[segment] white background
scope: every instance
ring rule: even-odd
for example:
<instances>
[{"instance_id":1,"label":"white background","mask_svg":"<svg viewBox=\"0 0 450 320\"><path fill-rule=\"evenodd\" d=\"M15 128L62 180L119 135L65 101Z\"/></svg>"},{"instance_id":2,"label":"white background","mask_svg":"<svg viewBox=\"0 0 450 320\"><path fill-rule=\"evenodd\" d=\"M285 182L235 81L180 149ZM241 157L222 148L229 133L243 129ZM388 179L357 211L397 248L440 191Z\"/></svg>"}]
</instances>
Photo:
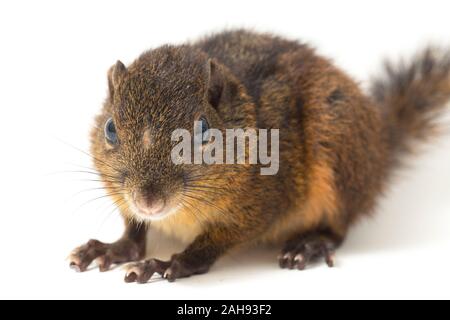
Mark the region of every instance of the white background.
<instances>
[{"instance_id":1,"label":"white background","mask_svg":"<svg viewBox=\"0 0 450 320\"><path fill-rule=\"evenodd\" d=\"M224 28L245 26L276 33L309 42L347 71L366 88L371 75L376 74L384 57L410 56L416 49L430 42L450 46L450 5L448 1L266 1L219 1L26 1L1 1L0 8L0 138L1 143L0 208L0 298L134 298L157 299L184 298L289 298L450 298L450 135L444 136L408 162L411 166L398 174L373 217L355 227L337 256L337 268L329 269L321 264L304 272L279 270L276 263L277 250L260 249L231 255L218 263L209 274L169 283L157 279L146 285L124 284L122 269L100 275L96 270L79 275L69 269L65 259L71 249L94 237L107 241L115 240L121 233L122 223L107 198L84 203L104 194L99 191L77 193L99 185L83 180L92 177L68 171L81 170L76 165L90 165L89 158L67 144L87 151L89 128L106 94L106 71L118 58L128 64L144 50L166 43L177 43ZM151 256L168 255L167 242L161 236L149 245Z\"/></svg>"}]
</instances>

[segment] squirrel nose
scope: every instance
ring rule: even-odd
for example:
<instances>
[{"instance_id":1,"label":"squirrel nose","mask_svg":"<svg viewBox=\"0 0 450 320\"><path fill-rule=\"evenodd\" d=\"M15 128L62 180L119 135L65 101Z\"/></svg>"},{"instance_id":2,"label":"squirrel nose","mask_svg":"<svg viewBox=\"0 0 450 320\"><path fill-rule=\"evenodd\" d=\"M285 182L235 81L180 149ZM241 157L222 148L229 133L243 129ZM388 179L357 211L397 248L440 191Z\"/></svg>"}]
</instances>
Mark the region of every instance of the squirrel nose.
<instances>
[{"instance_id":1,"label":"squirrel nose","mask_svg":"<svg viewBox=\"0 0 450 320\"><path fill-rule=\"evenodd\" d=\"M132 197L134 203L136 207L142 214L149 215L155 215L161 212L164 208L165 204L163 200L157 197L150 191L142 191L138 192L133 192Z\"/></svg>"}]
</instances>

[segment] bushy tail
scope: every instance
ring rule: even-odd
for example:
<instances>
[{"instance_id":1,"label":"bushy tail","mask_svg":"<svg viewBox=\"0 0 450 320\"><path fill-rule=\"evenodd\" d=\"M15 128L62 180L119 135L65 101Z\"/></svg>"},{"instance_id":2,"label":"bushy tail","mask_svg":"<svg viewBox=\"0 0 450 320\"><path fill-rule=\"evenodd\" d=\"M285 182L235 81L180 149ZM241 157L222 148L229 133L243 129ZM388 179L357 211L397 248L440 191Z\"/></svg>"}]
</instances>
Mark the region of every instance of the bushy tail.
<instances>
[{"instance_id":1,"label":"bushy tail","mask_svg":"<svg viewBox=\"0 0 450 320\"><path fill-rule=\"evenodd\" d=\"M434 49L428 49L421 53L410 63L400 63L395 66L387 61L385 68L385 75L373 83L372 93L375 100L383 109L383 114L385 118L387 138L392 152L396 153L412 150L414 139L424 140L434 135L438 128L436 119L442 112L450 101L450 50L446 51Z\"/></svg>"}]
</instances>

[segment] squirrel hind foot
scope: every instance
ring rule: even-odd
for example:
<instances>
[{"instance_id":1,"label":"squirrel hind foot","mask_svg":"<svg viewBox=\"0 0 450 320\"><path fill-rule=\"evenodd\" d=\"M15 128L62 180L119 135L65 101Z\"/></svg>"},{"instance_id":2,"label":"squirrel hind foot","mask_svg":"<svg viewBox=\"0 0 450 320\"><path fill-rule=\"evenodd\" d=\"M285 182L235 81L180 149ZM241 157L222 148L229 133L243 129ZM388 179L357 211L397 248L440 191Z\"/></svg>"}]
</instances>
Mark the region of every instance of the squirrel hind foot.
<instances>
[{"instance_id":1,"label":"squirrel hind foot","mask_svg":"<svg viewBox=\"0 0 450 320\"><path fill-rule=\"evenodd\" d=\"M334 237L318 232L305 235L301 235L293 238L291 240L287 241L281 253L278 257L280 267L284 269L293 269L304 270L309 265L322 259L324 259L329 268L334 267L335 263L334 261L335 251L340 244L341 241Z\"/></svg>"}]
</instances>

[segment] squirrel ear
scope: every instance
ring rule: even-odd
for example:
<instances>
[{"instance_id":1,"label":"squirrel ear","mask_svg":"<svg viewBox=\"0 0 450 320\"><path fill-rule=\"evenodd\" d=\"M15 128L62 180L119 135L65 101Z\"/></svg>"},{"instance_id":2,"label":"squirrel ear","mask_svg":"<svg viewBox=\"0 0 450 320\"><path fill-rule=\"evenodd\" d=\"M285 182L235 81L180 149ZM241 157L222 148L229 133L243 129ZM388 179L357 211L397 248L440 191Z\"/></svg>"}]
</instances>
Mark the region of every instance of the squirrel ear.
<instances>
[{"instance_id":1,"label":"squirrel ear","mask_svg":"<svg viewBox=\"0 0 450 320\"><path fill-rule=\"evenodd\" d=\"M118 60L115 65L114 65L109 69L108 74L108 84L111 96L113 95L114 91L117 87L121 78L127 73L127 70L124 64L119 60Z\"/></svg>"},{"instance_id":2,"label":"squirrel ear","mask_svg":"<svg viewBox=\"0 0 450 320\"><path fill-rule=\"evenodd\" d=\"M213 59L209 59L207 63L207 95L208 101L215 109L219 106L222 96L225 84L225 79L220 66Z\"/></svg>"}]
</instances>

